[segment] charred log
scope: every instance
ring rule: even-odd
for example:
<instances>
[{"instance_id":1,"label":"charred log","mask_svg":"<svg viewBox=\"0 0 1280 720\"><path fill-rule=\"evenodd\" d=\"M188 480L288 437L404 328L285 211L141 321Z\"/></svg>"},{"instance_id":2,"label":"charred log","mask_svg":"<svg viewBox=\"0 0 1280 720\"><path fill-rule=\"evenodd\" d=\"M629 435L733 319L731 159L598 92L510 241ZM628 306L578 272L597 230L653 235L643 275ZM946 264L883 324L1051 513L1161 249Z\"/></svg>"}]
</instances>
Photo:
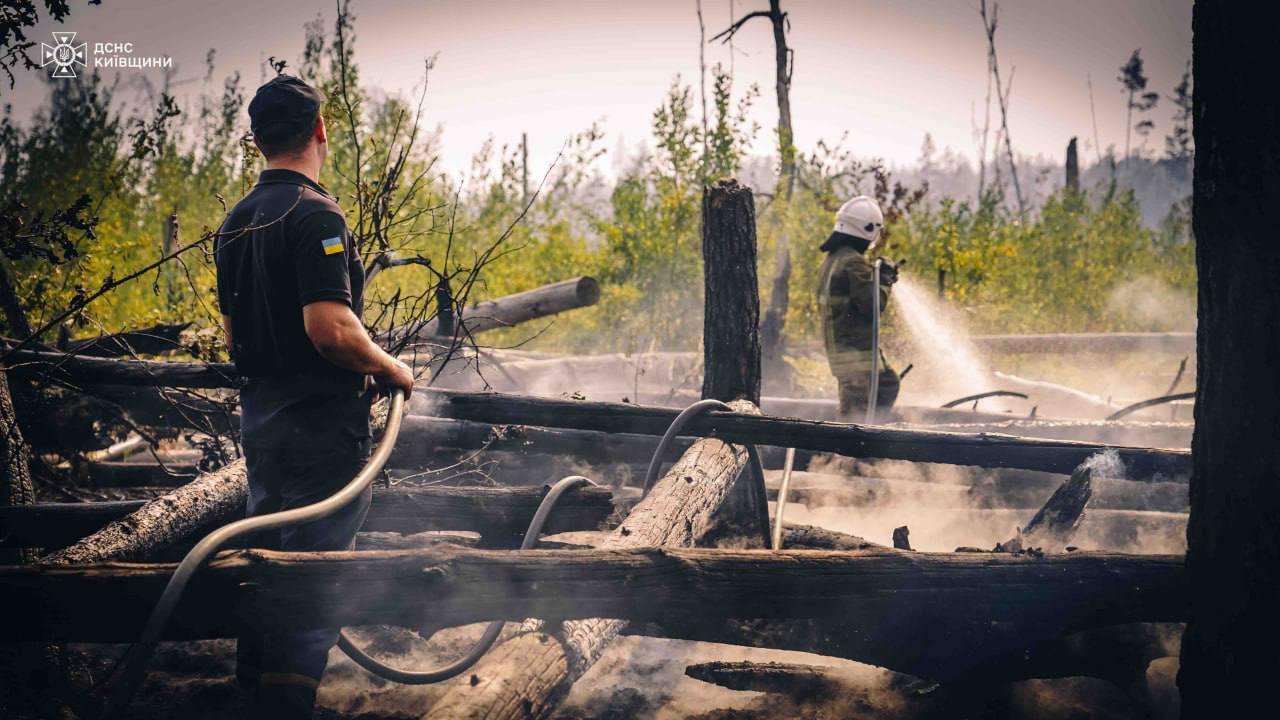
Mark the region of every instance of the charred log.
<instances>
[{"instance_id":1,"label":"charred log","mask_svg":"<svg viewBox=\"0 0 1280 720\"><path fill-rule=\"evenodd\" d=\"M180 339L181 333L189 327L191 323L171 324L162 323L146 328L89 338L72 340L63 346L60 342L59 349L73 354L100 357L118 357L134 355L156 355L183 349Z\"/></svg>"},{"instance_id":2,"label":"charred log","mask_svg":"<svg viewBox=\"0 0 1280 720\"><path fill-rule=\"evenodd\" d=\"M1057 489L1042 508L1038 510L1026 527L1019 532L1017 537L1010 541L1006 550L1015 551L1031 547L1042 548L1054 552L1060 551L1067 546L1079 525L1092 493L1092 470L1083 466Z\"/></svg>"},{"instance_id":3,"label":"charred log","mask_svg":"<svg viewBox=\"0 0 1280 720\"><path fill-rule=\"evenodd\" d=\"M463 310L460 321L466 333L472 334L494 329L514 326L524 322L596 304L600 296L599 283L592 277L577 277L514 294L479 303ZM442 335L442 328L437 318L428 321L398 327L379 335L377 339L383 344L398 345L405 342L424 341Z\"/></svg>"},{"instance_id":4,"label":"charred log","mask_svg":"<svg viewBox=\"0 0 1280 720\"><path fill-rule=\"evenodd\" d=\"M971 623L1009 625L1010 632L1048 626L1061 633L1120 623L1182 621L1186 614L1182 558L1173 556L1135 556L1079 553L1053 556L895 552L747 551L615 547L610 549L507 551L452 549L363 552L297 553L245 550L221 553L195 582L171 624L169 638L230 637L245 620L258 627L286 630L336 625L395 624L411 627L445 627L495 619L612 617L651 623L683 618L704 626L725 618L823 620L830 632L843 624L850 635L838 639L893 654L912 642L915 653L957 645L950 633ZM168 564L115 564L80 566L11 566L0 568L0 588L12 612L31 621L6 624L0 631L4 640L132 641L174 567ZM518 672L492 674L493 664L475 669L484 684L501 678L518 686ZM406 603L404 597L430 597L432 603ZM247 582L257 586L251 595L239 591ZM566 629L566 643L581 634Z\"/></svg>"},{"instance_id":5,"label":"charred log","mask_svg":"<svg viewBox=\"0 0 1280 720\"><path fill-rule=\"evenodd\" d=\"M702 251L704 263L704 373L702 396L726 401L744 399L759 405L761 382L761 355L759 332L759 302L757 293L755 212L752 191L731 178L704 189L702 207Z\"/></svg>"},{"instance_id":6,"label":"charred log","mask_svg":"<svg viewBox=\"0 0 1280 720\"><path fill-rule=\"evenodd\" d=\"M369 532L390 532L409 534L431 531L472 531L481 534L486 544L502 546L518 543L548 487L454 487L434 486L421 488L377 488L363 531ZM42 503L0 509L0 547L60 547L98 531L110 523L128 518L150 505L145 501L117 501L92 503ZM614 511L611 492L602 488L590 488L568 492L558 504L544 531L552 533L598 529ZM192 536L244 516L241 504L225 511L211 514L191 531ZM130 559L139 559L148 555L140 552L128 554Z\"/></svg>"},{"instance_id":7,"label":"charred log","mask_svg":"<svg viewBox=\"0 0 1280 720\"><path fill-rule=\"evenodd\" d=\"M1065 441L1040 440L992 434L973 435L892 429L857 425L713 412L690 425L690 434L713 435L728 442L765 444L830 452L855 457L876 457L986 467L1011 467L1067 474L1093 454L1114 448L1132 476L1147 478L1155 476L1180 477L1189 474L1190 452ZM438 416L482 422L655 435L661 435L676 415L676 410L615 403L581 402L481 393L423 390L419 392L430 398ZM188 381L209 384L222 377L226 367L161 369L159 365L192 365L187 363L152 363L78 358L78 367L88 368L100 378L110 374L112 367L133 366L124 374L141 383L179 386ZM159 382L161 373L168 381Z\"/></svg>"}]
</instances>

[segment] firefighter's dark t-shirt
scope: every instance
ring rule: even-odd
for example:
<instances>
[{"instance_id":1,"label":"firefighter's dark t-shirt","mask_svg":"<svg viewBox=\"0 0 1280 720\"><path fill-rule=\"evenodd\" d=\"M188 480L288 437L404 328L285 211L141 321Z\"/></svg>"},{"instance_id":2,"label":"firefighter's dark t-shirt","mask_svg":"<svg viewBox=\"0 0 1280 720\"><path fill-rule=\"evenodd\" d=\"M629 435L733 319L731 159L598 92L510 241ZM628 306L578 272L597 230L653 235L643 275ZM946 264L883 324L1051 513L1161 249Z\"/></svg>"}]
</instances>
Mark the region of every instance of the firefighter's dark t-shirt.
<instances>
[{"instance_id":1,"label":"firefighter's dark t-shirt","mask_svg":"<svg viewBox=\"0 0 1280 720\"><path fill-rule=\"evenodd\" d=\"M247 380L241 392L241 441L245 446L267 448L355 449L369 437L368 415L370 399L364 391L366 378L328 362L319 354L305 332L302 307L321 300L347 303L358 317L362 315L364 272L339 205L321 186L298 172L273 169L262 172L256 187L231 210L218 233L216 256L219 310L230 318L233 362Z\"/></svg>"}]
</instances>

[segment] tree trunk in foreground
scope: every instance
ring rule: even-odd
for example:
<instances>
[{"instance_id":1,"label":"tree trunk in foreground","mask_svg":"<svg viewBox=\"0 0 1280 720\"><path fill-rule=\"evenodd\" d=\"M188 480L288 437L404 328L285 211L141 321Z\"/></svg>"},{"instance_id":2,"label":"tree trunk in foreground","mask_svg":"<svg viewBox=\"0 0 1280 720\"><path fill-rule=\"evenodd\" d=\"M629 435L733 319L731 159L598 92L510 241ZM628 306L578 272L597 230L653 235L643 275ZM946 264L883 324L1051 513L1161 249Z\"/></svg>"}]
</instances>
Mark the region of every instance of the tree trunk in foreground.
<instances>
[{"instance_id":1,"label":"tree trunk in foreground","mask_svg":"<svg viewBox=\"0 0 1280 720\"><path fill-rule=\"evenodd\" d=\"M704 379L701 396L725 401L745 399L758 406L761 392L761 355L759 333L759 306L757 285L756 238L754 203L751 189L741 186L734 180L726 180L704 189L702 209L702 247L704 267Z\"/></svg>"},{"instance_id":2,"label":"tree trunk in foreground","mask_svg":"<svg viewBox=\"0 0 1280 720\"><path fill-rule=\"evenodd\" d=\"M28 505L34 502L35 497L29 467L30 454L18 424L9 389L7 371L0 365L0 474L0 507ZM34 560L38 551L33 548L0 549L0 563L19 563Z\"/></svg>"},{"instance_id":3,"label":"tree trunk in foreground","mask_svg":"<svg viewBox=\"0 0 1280 720\"><path fill-rule=\"evenodd\" d=\"M247 493L247 475L245 461L241 458L215 471L202 474L194 481L147 503L126 517L116 520L80 541L41 559L41 564L85 564L107 561L140 561L210 525L243 516Z\"/></svg>"},{"instance_id":4,"label":"tree trunk in foreground","mask_svg":"<svg viewBox=\"0 0 1280 720\"><path fill-rule=\"evenodd\" d=\"M1274 217L1280 196L1280 97L1273 93L1275 60L1280 54L1280 40L1265 4L1202 0L1194 7L1193 44L1195 166L1193 186L1193 217L1198 275L1197 388L1187 563L1191 615L1183 641L1179 678L1183 717L1245 717L1273 704L1277 650L1280 642L1280 472L1280 377L1274 364L1280 355L1280 295L1274 286L1280 271Z\"/></svg>"},{"instance_id":5,"label":"tree trunk in foreground","mask_svg":"<svg viewBox=\"0 0 1280 720\"><path fill-rule=\"evenodd\" d=\"M559 633L534 632L521 635L495 648L471 670L465 680L455 681L442 698L425 713L424 718L512 718L544 717L551 714L577 678L586 673L627 623L623 620L593 619L566 622ZM748 458L745 448L706 438L695 443L655 485L618 528L599 545L602 550L662 547L690 547L722 526L721 510L732 494ZM731 403L738 412L758 412L749 401ZM631 583L617 583L631 593Z\"/></svg>"}]
</instances>

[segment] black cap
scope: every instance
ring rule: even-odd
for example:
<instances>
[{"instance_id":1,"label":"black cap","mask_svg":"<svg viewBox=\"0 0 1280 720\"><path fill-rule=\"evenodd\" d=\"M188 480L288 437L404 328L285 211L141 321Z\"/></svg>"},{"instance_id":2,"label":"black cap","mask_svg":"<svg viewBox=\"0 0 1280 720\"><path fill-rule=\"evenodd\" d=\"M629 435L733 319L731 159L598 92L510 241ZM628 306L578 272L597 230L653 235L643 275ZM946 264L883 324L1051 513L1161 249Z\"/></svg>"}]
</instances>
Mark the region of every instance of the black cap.
<instances>
[{"instance_id":1,"label":"black cap","mask_svg":"<svg viewBox=\"0 0 1280 720\"><path fill-rule=\"evenodd\" d=\"M248 107L252 130L256 135L268 129L285 131L305 129L305 125L315 123L324 99L319 92L298 78L283 74L277 76L258 88Z\"/></svg>"}]
</instances>

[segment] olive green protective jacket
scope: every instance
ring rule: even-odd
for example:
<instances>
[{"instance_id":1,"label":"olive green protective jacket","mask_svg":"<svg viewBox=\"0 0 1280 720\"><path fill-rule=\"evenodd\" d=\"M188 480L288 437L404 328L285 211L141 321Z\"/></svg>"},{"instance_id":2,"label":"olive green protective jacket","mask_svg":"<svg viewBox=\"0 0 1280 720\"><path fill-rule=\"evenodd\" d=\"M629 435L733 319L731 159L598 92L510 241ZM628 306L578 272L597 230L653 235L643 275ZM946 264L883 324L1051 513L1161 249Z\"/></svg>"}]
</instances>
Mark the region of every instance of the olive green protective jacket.
<instances>
[{"instance_id":1,"label":"olive green protective jacket","mask_svg":"<svg viewBox=\"0 0 1280 720\"><path fill-rule=\"evenodd\" d=\"M872 365L872 332L874 268L864 255L851 247L841 246L829 253L819 269L817 288L819 312L822 319L825 348L832 373L838 378L870 373ZM888 303L889 294L887 288L880 287L881 311Z\"/></svg>"}]
</instances>

